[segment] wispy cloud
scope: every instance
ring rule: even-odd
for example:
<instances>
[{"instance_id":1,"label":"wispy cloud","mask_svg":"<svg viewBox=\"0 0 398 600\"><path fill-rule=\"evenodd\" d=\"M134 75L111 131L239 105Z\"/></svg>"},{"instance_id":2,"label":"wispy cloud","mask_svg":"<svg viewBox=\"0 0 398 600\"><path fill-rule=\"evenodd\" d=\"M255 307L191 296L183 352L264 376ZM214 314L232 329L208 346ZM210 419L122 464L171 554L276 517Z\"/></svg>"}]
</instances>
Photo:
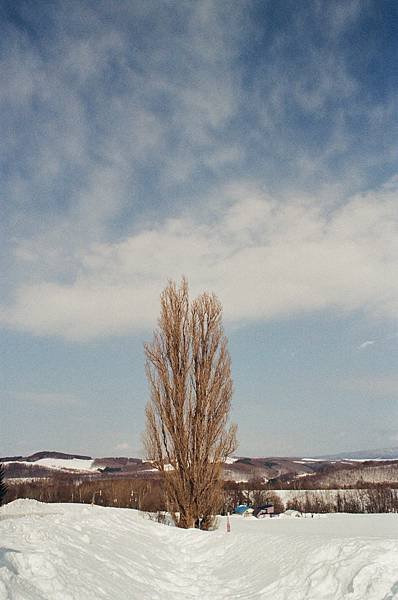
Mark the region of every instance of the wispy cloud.
<instances>
[{"instance_id":1,"label":"wispy cloud","mask_svg":"<svg viewBox=\"0 0 398 600\"><path fill-rule=\"evenodd\" d=\"M394 319L398 308L397 256L398 222L396 210L396 189L389 186L365 195L352 197L346 204L325 212L315 199L281 203L254 187L237 183L219 191L217 204L208 204L170 219L163 220L128 236L122 241L91 244L76 256L69 283L64 281L64 262L60 262L58 274L53 263L50 278L45 267L34 283L18 285L15 300L1 308L0 319L3 325L41 335L57 335L71 339L86 339L100 335L122 334L153 324L156 318L159 293L168 277L188 276L194 293L201 289L213 289L223 301L226 319L236 322L252 319L271 319L315 310L362 311L371 317ZM35 262L42 270L47 254L45 246L29 259L29 270Z\"/></svg>"},{"instance_id":2,"label":"wispy cloud","mask_svg":"<svg viewBox=\"0 0 398 600\"><path fill-rule=\"evenodd\" d=\"M366 340L358 346L358 350L359 348L361 350L366 348L375 344L377 342L374 340Z\"/></svg>"},{"instance_id":3,"label":"wispy cloud","mask_svg":"<svg viewBox=\"0 0 398 600\"><path fill-rule=\"evenodd\" d=\"M212 288L221 296L229 320L268 319L315 309L360 310L371 316L395 318L397 308L396 259L396 181L363 196L351 191L366 188L374 172L387 176L396 149L397 133L390 125L396 104L395 92L364 94L361 79L354 72L348 39L372 5L360 2L313 3L298 10L295 2L283 7L236 1L232 12L228 2L81 3L72 11L62 4L43 8L21 3L17 19L7 14L2 24L1 48L0 133L2 140L2 203L0 269L2 276L1 325L37 335L52 335L84 340L100 335L122 334L155 322L159 292L167 278L187 274L193 289ZM266 11L290 11L289 26L278 28ZM323 34L314 42L313 31Z\"/></svg>"},{"instance_id":4,"label":"wispy cloud","mask_svg":"<svg viewBox=\"0 0 398 600\"><path fill-rule=\"evenodd\" d=\"M132 448L130 443L128 442L121 442L116 445L115 446L115 450L121 451L120 450L124 451L128 451Z\"/></svg>"}]
</instances>

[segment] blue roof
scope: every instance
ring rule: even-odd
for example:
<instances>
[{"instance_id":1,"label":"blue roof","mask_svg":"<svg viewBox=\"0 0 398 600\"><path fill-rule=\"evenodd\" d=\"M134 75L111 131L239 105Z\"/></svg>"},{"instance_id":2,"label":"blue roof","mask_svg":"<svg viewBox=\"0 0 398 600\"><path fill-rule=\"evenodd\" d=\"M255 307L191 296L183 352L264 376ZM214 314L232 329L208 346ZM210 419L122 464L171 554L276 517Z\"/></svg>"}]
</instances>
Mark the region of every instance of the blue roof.
<instances>
[{"instance_id":1,"label":"blue roof","mask_svg":"<svg viewBox=\"0 0 398 600\"><path fill-rule=\"evenodd\" d=\"M249 506L242 504L237 506L234 511L235 513L242 514L248 510Z\"/></svg>"}]
</instances>

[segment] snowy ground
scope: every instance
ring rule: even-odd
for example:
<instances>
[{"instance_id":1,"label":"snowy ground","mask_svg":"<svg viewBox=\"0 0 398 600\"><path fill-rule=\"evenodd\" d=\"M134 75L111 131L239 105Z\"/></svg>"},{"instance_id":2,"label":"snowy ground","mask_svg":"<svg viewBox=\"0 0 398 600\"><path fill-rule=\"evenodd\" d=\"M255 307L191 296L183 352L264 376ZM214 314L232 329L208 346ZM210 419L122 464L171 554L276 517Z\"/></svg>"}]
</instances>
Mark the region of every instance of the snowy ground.
<instances>
[{"instance_id":1,"label":"snowy ground","mask_svg":"<svg viewBox=\"0 0 398 600\"><path fill-rule=\"evenodd\" d=\"M216 532L185 531L153 523L137 511L81 505L42 504L32 500L19 500L0 508L0 600L187 600L197 598L204 600L262 599L273 600L398 600L398 515L328 515L314 518L246 519L238 517L231 518L232 530L227 534L224 519L220 519L220 527Z\"/></svg>"}]
</instances>

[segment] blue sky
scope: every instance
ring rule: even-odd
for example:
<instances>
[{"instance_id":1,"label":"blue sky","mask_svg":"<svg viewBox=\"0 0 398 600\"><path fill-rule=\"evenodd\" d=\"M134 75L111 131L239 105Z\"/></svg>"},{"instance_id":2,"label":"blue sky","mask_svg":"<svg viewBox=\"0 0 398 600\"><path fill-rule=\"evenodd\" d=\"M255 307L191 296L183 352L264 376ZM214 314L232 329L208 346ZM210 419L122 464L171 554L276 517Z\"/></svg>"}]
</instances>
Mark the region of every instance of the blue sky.
<instances>
[{"instance_id":1,"label":"blue sky","mask_svg":"<svg viewBox=\"0 0 398 600\"><path fill-rule=\"evenodd\" d=\"M160 293L168 279L187 275L193 296L205 289L216 292L224 306L225 329L230 341L235 390L232 418L239 423L240 454L264 455L315 454L398 445L398 284L397 49L398 5L390 1L226 2L41 1L0 1L0 140L0 331L2 408L0 454L52 449L102 455L139 454L147 393L142 346L156 325Z\"/></svg>"}]
</instances>

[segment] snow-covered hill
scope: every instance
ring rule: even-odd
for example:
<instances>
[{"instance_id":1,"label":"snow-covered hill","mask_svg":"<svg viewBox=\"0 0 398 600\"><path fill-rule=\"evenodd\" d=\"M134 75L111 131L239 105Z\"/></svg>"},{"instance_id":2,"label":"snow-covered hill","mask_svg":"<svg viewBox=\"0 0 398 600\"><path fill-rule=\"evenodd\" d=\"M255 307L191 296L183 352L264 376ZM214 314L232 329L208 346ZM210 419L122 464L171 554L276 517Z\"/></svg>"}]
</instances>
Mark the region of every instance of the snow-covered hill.
<instances>
[{"instance_id":1,"label":"snow-covered hill","mask_svg":"<svg viewBox=\"0 0 398 600\"><path fill-rule=\"evenodd\" d=\"M224 480L244 483L254 479L263 482L272 481L278 488L298 478L304 478L309 475L318 477L317 485L329 487L331 483L335 484L340 480L337 471L344 471L341 483L345 485L355 485L357 481L384 482L397 483L397 468L386 469L385 461L380 458L374 460L372 472L368 468L372 465L362 465L365 459L344 457L339 459L287 457L230 457L224 462ZM17 481L42 477L51 478L61 472L72 477L76 476L93 479L102 479L104 474L121 478L137 477L147 479L158 479L162 476L151 464L140 458L112 457L92 458L88 456L69 454L51 451L41 451L26 457L18 456L0 458L5 467L6 478ZM311 480L310 488L315 484ZM351 470L349 477L346 473Z\"/></svg>"},{"instance_id":2,"label":"snow-covered hill","mask_svg":"<svg viewBox=\"0 0 398 600\"><path fill-rule=\"evenodd\" d=\"M87 459L71 458L67 459L59 458L42 458L34 461L27 461L19 460L17 464L32 466L36 466L43 467L47 469L52 469L64 471L77 471L81 472L90 471L97 471L98 467L94 465L94 459ZM7 465L12 461L8 461L3 464Z\"/></svg>"},{"instance_id":3,"label":"snow-covered hill","mask_svg":"<svg viewBox=\"0 0 398 600\"><path fill-rule=\"evenodd\" d=\"M352 460L365 461L370 460L375 461L382 460L380 461L391 460L398 460L398 447L391 447L387 448L349 452L341 453L334 455L330 455L327 457L322 457L323 459L336 460Z\"/></svg>"},{"instance_id":4,"label":"snow-covered hill","mask_svg":"<svg viewBox=\"0 0 398 600\"><path fill-rule=\"evenodd\" d=\"M316 518L286 518L264 520L232 518L232 531L227 533L223 518L217 531L208 533L195 530L184 531L154 523L138 511L71 504L42 504L32 500L19 500L0 508L0 600L187 600L197 598L204 600L262 599L271 600L393 600L398 598L398 572L396 566L398 551L398 515L326 515Z\"/></svg>"}]
</instances>

